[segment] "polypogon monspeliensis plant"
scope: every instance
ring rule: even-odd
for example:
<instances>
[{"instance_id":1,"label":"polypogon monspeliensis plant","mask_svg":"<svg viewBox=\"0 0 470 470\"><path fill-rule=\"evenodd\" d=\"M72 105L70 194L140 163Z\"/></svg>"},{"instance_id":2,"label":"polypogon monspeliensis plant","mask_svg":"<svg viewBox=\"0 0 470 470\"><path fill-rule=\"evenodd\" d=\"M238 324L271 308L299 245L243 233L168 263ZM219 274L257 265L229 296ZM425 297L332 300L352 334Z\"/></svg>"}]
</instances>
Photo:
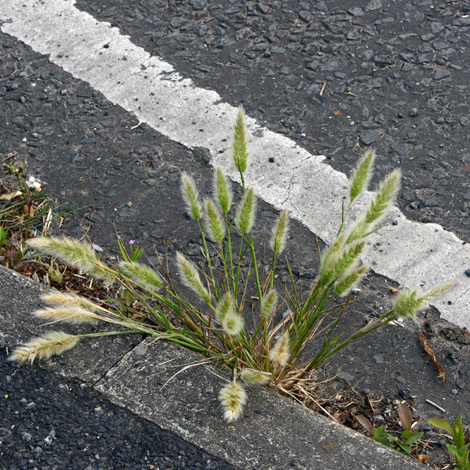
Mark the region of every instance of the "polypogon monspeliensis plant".
<instances>
[{"instance_id":1,"label":"polypogon monspeliensis plant","mask_svg":"<svg viewBox=\"0 0 470 470\"><path fill-rule=\"evenodd\" d=\"M212 194L202 199L192 177L184 172L181 179L181 193L188 214L200 228L203 264L178 251L175 258L176 270L170 271L168 260L160 259L159 266L150 266L139 261L143 251L132 246L130 255L119 240L123 260L111 267L102 262L90 243L62 238L34 238L28 242L31 247L75 267L108 285L120 284L123 294L105 308L79 296L67 294L49 294L43 297L49 307L34 313L48 320L72 323L103 322L118 326L117 331L72 335L60 331L45 334L17 348L11 355L12 360L32 363L36 358L45 359L70 349L87 336L118 334L128 331L158 336L211 358L232 371L232 380L218 393L225 419L230 423L240 417L247 399L245 384L265 385L289 394L306 381L320 364L343 348L400 317L412 317L433 297L448 289L449 285L441 286L426 293L405 291L397 295L396 302L390 310L354 331L338 328L349 303L350 293L369 269L363 262L367 237L378 229L395 200L400 187L400 170L394 170L382 181L364 212L348 225L346 219L355 200L367 190L373 171L375 153L367 150L350 178L348 206L342 208L342 221L335 240L319 256L320 268L318 277L307 291L298 289L287 259L288 287L282 292L274 281L276 267L288 241L289 219L288 211L282 211L272 229L268 258L257 256L254 240L256 221L256 197L254 189L246 184L245 173L249 165L248 131L241 107L235 121L233 141L233 162L240 175L242 196L236 201L229 181L219 167L213 170ZM332 301L336 296L344 297L343 302ZM312 343L316 345L312 352L305 347Z\"/></svg>"}]
</instances>

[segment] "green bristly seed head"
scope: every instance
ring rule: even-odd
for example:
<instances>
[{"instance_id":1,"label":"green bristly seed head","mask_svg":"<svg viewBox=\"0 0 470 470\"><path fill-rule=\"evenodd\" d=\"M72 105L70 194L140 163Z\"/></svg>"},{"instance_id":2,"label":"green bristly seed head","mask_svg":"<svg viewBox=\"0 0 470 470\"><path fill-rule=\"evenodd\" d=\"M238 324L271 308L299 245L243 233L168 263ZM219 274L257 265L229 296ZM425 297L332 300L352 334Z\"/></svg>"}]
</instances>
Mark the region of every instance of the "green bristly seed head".
<instances>
[{"instance_id":1,"label":"green bristly seed head","mask_svg":"<svg viewBox=\"0 0 470 470\"><path fill-rule=\"evenodd\" d=\"M427 306L426 302L445 293L452 287L452 283L447 283L430 290L430 291L418 298L418 292L416 291L411 292L407 290L400 293L395 302L394 310L397 315L401 317L415 317L418 312Z\"/></svg>"},{"instance_id":2,"label":"green bristly seed head","mask_svg":"<svg viewBox=\"0 0 470 470\"><path fill-rule=\"evenodd\" d=\"M321 271L318 283L319 286L327 286L335 277L335 273L334 266L329 265L326 269Z\"/></svg>"},{"instance_id":3,"label":"green bristly seed head","mask_svg":"<svg viewBox=\"0 0 470 470\"><path fill-rule=\"evenodd\" d=\"M284 250L288 233L288 223L289 221L288 216L288 212L285 210L283 210L280 215L276 223L273 228L271 241L270 242L270 246L273 251L275 258Z\"/></svg>"},{"instance_id":4,"label":"green bristly seed head","mask_svg":"<svg viewBox=\"0 0 470 470\"><path fill-rule=\"evenodd\" d=\"M205 228L207 232L210 239L217 243L221 243L225 237L226 231L226 225L224 220L215 204L211 200L207 199L204 204L205 208Z\"/></svg>"},{"instance_id":5,"label":"green bristly seed head","mask_svg":"<svg viewBox=\"0 0 470 470\"><path fill-rule=\"evenodd\" d=\"M272 349L270 350L269 355L270 360L275 364L279 365L283 367L287 364L290 358L290 347L289 343L290 341L288 332L286 331L278 340Z\"/></svg>"},{"instance_id":6,"label":"green bristly seed head","mask_svg":"<svg viewBox=\"0 0 470 470\"><path fill-rule=\"evenodd\" d=\"M243 387L238 383L232 382L226 386L221 390L219 394L219 398L224 409L224 419L229 423L234 421L238 419L240 415L247 400L247 395Z\"/></svg>"},{"instance_id":7,"label":"green bristly seed head","mask_svg":"<svg viewBox=\"0 0 470 470\"><path fill-rule=\"evenodd\" d=\"M366 213L365 222L368 226L373 223L377 223L385 214L395 200L400 187L401 171L396 169L388 175L380 185L379 188Z\"/></svg>"},{"instance_id":8,"label":"green bristly seed head","mask_svg":"<svg viewBox=\"0 0 470 470\"><path fill-rule=\"evenodd\" d=\"M360 215L349 228L347 232L346 239L346 243L352 243L364 237L367 233L369 226L365 220L365 214Z\"/></svg>"},{"instance_id":9,"label":"green bristly seed head","mask_svg":"<svg viewBox=\"0 0 470 470\"><path fill-rule=\"evenodd\" d=\"M235 223L237 227L242 233L246 233L250 232L253 226L255 217L256 203L256 199L254 193L254 191L251 187L240 202L237 210L237 214L235 219Z\"/></svg>"},{"instance_id":10,"label":"green bristly seed head","mask_svg":"<svg viewBox=\"0 0 470 470\"><path fill-rule=\"evenodd\" d=\"M266 319L270 317L277 306L278 298L277 292L272 288L266 295L264 295L261 301L261 314L262 318Z\"/></svg>"},{"instance_id":11,"label":"green bristly seed head","mask_svg":"<svg viewBox=\"0 0 470 470\"><path fill-rule=\"evenodd\" d=\"M221 210L223 214L227 214L229 211L232 203L233 195L230 182L227 179L220 168L216 168L214 173L213 184L213 188L214 198L218 203Z\"/></svg>"},{"instance_id":12,"label":"green bristly seed head","mask_svg":"<svg viewBox=\"0 0 470 470\"><path fill-rule=\"evenodd\" d=\"M375 151L372 150L366 153L359 161L352 175L350 182L350 202L354 201L363 191L367 189L369 183L372 176L374 163L375 159Z\"/></svg>"},{"instance_id":13,"label":"green bristly seed head","mask_svg":"<svg viewBox=\"0 0 470 470\"><path fill-rule=\"evenodd\" d=\"M86 242L63 238L53 237L37 237L32 239L28 240L27 244L31 247L38 250L47 255L60 259L61 261L86 273L97 279L103 280L110 284L115 280L112 277L105 269L92 245Z\"/></svg>"},{"instance_id":14,"label":"green bristly seed head","mask_svg":"<svg viewBox=\"0 0 470 470\"><path fill-rule=\"evenodd\" d=\"M178 252L177 255L177 262L178 268L183 284L197 294L204 301L209 304L211 303L211 297L209 292L203 285L200 279L199 274L196 268L192 262L187 259L184 255Z\"/></svg>"},{"instance_id":15,"label":"green bristly seed head","mask_svg":"<svg viewBox=\"0 0 470 470\"><path fill-rule=\"evenodd\" d=\"M321 258L321 263L319 281L319 286L326 286L334 279L336 271L335 270L335 263L338 259L340 250L341 250L344 239L344 235L340 235L328 249L325 254Z\"/></svg>"},{"instance_id":16,"label":"green bristly seed head","mask_svg":"<svg viewBox=\"0 0 470 470\"><path fill-rule=\"evenodd\" d=\"M222 298L217 305L216 312L217 316L220 321L222 321L226 315L230 312L234 312L234 300L232 294L227 292Z\"/></svg>"},{"instance_id":17,"label":"green bristly seed head","mask_svg":"<svg viewBox=\"0 0 470 470\"><path fill-rule=\"evenodd\" d=\"M410 292L408 291L401 292L396 300L394 307L395 312L398 316L406 318L413 316L413 317L417 314L418 310L424 306L424 300L418 297L417 291Z\"/></svg>"},{"instance_id":18,"label":"green bristly seed head","mask_svg":"<svg viewBox=\"0 0 470 470\"><path fill-rule=\"evenodd\" d=\"M423 295L422 299L426 301L431 300L431 299L439 296L442 295L448 291L453 285L452 283L447 283L440 285L432 289L425 294Z\"/></svg>"},{"instance_id":19,"label":"green bristly seed head","mask_svg":"<svg viewBox=\"0 0 470 470\"><path fill-rule=\"evenodd\" d=\"M229 310L222 320L222 326L225 332L232 336L236 336L242 332L244 328L244 321L242 316L232 310Z\"/></svg>"},{"instance_id":20,"label":"green bristly seed head","mask_svg":"<svg viewBox=\"0 0 470 470\"><path fill-rule=\"evenodd\" d=\"M246 136L247 132L246 126L244 120L244 110L240 105L238 112L237 118L234 127L233 155L233 157L235 166L242 175L246 170L248 166L248 153Z\"/></svg>"},{"instance_id":21,"label":"green bristly seed head","mask_svg":"<svg viewBox=\"0 0 470 470\"><path fill-rule=\"evenodd\" d=\"M336 295L340 296L344 296L348 294L360 281L363 275L370 267L364 265L352 273L338 280L335 285L335 291Z\"/></svg>"},{"instance_id":22,"label":"green bristly seed head","mask_svg":"<svg viewBox=\"0 0 470 470\"><path fill-rule=\"evenodd\" d=\"M199 194L195 183L192 177L185 172L182 175L181 186L182 196L187 208L188 213L193 219L197 221L201 219L201 207L199 201Z\"/></svg>"},{"instance_id":23,"label":"green bristly seed head","mask_svg":"<svg viewBox=\"0 0 470 470\"><path fill-rule=\"evenodd\" d=\"M338 258L334 264L335 276L339 278L346 275L353 270L359 261L365 245L365 240L346 245L345 245L342 251L338 254Z\"/></svg>"},{"instance_id":24,"label":"green bristly seed head","mask_svg":"<svg viewBox=\"0 0 470 470\"><path fill-rule=\"evenodd\" d=\"M269 373L256 370L252 369L245 368L240 371L240 377L247 383L262 385L268 383L271 378L271 374Z\"/></svg>"},{"instance_id":25,"label":"green bristly seed head","mask_svg":"<svg viewBox=\"0 0 470 470\"><path fill-rule=\"evenodd\" d=\"M331 265L333 260L337 259L339 251L343 244L344 240L344 235L340 235L327 250L321 257L321 268L323 269Z\"/></svg>"},{"instance_id":26,"label":"green bristly seed head","mask_svg":"<svg viewBox=\"0 0 470 470\"><path fill-rule=\"evenodd\" d=\"M150 291L157 292L162 286L161 278L157 272L148 266L142 264L137 262L133 262L121 261L118 265L119 269L128 277L134 282L138 285Z\"/></svg>"},{"instance_id":27,"label":"green bristly seed head","mask_svg":"<svg viewBox=\"0 0 470 470\"><path fill-rule=\"evenodd\" d=\"M59 355L75 346L80 339L80 337L58 331L44 334L43 336L34 339L15 349L9 359L9 360L21 363L30 362L32 365L36 358L43 359L48 359L53 355Z\"/></svg>"}]
</instances>

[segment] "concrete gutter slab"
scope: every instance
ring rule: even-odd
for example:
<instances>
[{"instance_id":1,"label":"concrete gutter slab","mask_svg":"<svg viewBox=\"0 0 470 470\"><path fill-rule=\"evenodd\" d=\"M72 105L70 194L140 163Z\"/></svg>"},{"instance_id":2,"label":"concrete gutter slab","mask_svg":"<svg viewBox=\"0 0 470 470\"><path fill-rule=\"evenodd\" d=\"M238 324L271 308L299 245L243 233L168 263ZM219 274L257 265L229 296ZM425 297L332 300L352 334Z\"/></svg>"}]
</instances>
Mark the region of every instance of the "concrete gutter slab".
<instances>
[{"instance_id":1,"label":"concrete gutter slab","mask_svg":"<svg viewBox=\"0 0 470 470\"><path fill-rule=\"evenodd\" d=\"M63 330L71 334L86 333L93 332L93 328L100 332L107 328L88 326L75 327L68 325L47 323L32 315L33 312L46 306L40 297L52 290L0 265L0 316L1 320L0 333L0 347L7 347L10 351L17 346L49 331ZM93 383L97 381L115 364L137 344L141 341L141 335L124 335L110 336L99 338L84 338L79 345L63 356L56 356L43 363L49 369L65 377L76 378L88 383Z\"/></svg>"},{"instance_id":2,"label":"concrete gutter slab","mask_svg":"<svg viewBox=\"0 0 470 470\"><path fill-rule=\"evenodd\" d=\"M194 365L201 362L201 357L179 346L165 342L148 339L140 344L101 380L95 387L114 403L125 407L205 450L243 469L261 468L265 470L286 468L336 470L340 468L390 470L399 468L418 469L424 466L345 427L328 420L306 408L263 387L257 386L247 387L248 401L242 416L237 422L228 424L222 420L222 410L218 398L219 390L231 379L228 371L217 369L210 365Z\"/></svg>"}]
</instances>

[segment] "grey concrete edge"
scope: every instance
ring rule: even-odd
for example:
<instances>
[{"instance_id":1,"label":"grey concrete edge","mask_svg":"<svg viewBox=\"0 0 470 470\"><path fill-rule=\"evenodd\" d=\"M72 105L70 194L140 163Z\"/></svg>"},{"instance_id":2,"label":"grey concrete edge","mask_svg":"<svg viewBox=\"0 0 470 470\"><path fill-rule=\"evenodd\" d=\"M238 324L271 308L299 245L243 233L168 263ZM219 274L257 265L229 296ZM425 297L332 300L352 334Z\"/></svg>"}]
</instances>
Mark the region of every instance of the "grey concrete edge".
<instances>
[{"instance_id":1,"label":"grey concrete edge","mask_svg":"<svg viewBox=\"0 0 470 470\"><path fill-rule=\"evenodd\" d=\"M218 399L219 390L231 379L228 372L206 363L200 364L204 358L173 344L149 338L141 342L134 334L90 340L42 365L65 377L76 378L85 383L90 384L107 399L176 434L210 454L220 457L240 468L284 469L288 468L334 470L343 467L350 469L389 470L398 468L419 469L425 466L341 425L335 423L287 398L263 387L247 387L248 400L241 418L234 423L228 424L222 418L223 412ZM0 315L3 321L0 330L0 346L9 350L44 331L38 319L30 313L42 306L40 295L47 291L45 287L12 271L0 266Z\"/></svg>"}]
</instances>

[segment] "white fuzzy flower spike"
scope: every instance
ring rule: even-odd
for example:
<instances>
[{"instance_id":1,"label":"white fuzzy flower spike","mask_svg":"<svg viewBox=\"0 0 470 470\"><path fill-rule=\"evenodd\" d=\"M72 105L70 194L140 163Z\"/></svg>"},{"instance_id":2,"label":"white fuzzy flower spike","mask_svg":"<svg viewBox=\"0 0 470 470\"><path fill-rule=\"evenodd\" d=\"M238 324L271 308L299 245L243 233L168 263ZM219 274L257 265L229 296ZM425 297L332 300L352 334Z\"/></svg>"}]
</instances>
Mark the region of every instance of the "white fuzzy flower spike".
<instances>
[{"instance_id":1,"label":"white fuzzy flower spike","mask_svg":"<svg viewBox=\"0 0 470 470\"><path fill-rule=\"evenodd\" d=\"M224 409L224 417L227 422L232 422L238 419L240 415L247 400L247 396L246 392L242 386L239 383L233 382L226 386L221 390L219 394L219 398Z\"/></svg>"},{"instance_id":2,"label":"white fuzzy flower spike","mask_svg":"<svg viewBox=\"0 0 470 470\"><path fill-rule=\"evenodd\" d=\"M290 358L290 354L289 335L287 330L279 339L269 353L269 357L272 362L279 365L283 367L287 364Z\"/></svg>"},{"instance_id":3,"label":"white fuzzy flower spike","mask_svg":"<svg viewBox=\"0 0 470 470\"><path fill-rule=\"evenodd\" d=\"M36 358L43 359L48 359L53 355L59 355L75 346L80 339L80 337L58 331L44 334L43 336L33 339L15 349L9 359L9 360L21 363L29 361L32 365Z\"/></svg>"},{"instance_id":4,"label":"white fuzzy flower spike","mask_svg":"<svg viewBox=\"0 0 470 470\"><path fill-rule=\"evenodd\" d=\"M182 253L178 252L177 255L177 263L181 278L184 285L192 290L201 298L208 304L211 302L211 296L209 292L203 285L196 267L192 262L185 257Z\"/></svg>"}]
</instances>

